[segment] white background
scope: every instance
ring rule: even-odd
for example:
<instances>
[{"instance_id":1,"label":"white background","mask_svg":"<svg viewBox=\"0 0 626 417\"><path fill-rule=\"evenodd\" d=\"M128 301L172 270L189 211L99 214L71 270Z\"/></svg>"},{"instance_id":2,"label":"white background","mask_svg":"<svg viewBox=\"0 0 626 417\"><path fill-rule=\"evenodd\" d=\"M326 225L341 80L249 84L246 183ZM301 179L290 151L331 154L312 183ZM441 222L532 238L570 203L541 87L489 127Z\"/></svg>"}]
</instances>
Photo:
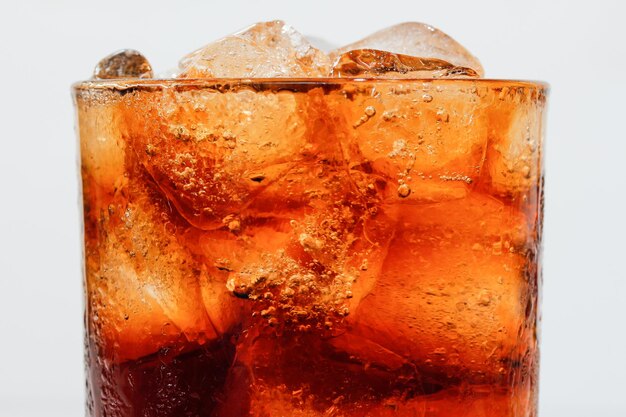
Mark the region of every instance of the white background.
<instances>
[{"instance_id":1,"label":"white background","mask_svg":"<svg viewBox=\"0 0 626 417\"><path fill-rule=\"evenodd\" d=\"M173 67L180 56L210 41L256 21L282 18L304 33L342 45L383 27L407 20L425 21L451 34L481 59L489 77L548 80L550 87L547 140L547 193L543 338L541 376L541 417L626 417L626 197L626 47L626 9L620 0L507 2L501 1L327 1L244 1L224 0L195 2L121 1L94 2L59 0L2 2L0 6L0 324L0 417L45 416L79 417L83 415L82 312L76 153L70 83L87 78L98 59L115 50L130 47L142 51L158 70Z\"/></svg>"}]
</instances>

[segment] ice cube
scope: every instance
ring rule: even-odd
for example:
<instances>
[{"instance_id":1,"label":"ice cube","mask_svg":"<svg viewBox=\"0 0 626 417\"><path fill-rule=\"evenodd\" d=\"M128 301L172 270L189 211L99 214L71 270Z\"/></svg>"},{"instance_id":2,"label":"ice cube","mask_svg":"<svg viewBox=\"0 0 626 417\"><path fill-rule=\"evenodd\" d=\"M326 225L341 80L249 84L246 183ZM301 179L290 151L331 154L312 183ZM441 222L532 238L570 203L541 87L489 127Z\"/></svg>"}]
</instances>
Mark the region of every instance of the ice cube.
<instances>
[{"instance_id":1,"label":"ice cube","mask_svg":"<svg viewBox=\"0 0 626 417\"><path fill-rule=\"evenodd\" d=\"M265 217L255 217L255 212L247 212L245 216L230 216L223 230L197 231L197 237L189 236L189 246L199 248L196 257L202 256L215 274L222 275L228 289L237 298L243 300L248 309L244 314L252 314L262 325L290 329L300 329L316 331L331 331L370 290L382 265L397 219L391 217L385 208L371 213L350 186L344 173L343 189L337 184L331 185L322 198L312 198L305 207L284 207L278 195L270 195L278 200L270 201L261 193L259 199L275 209L262 213ZM209 288L207 298L211 299Z\"/></svg>"},{"instance_id":2,"label":"ice cube","mask_svg":"<svg viewBox=\"0 0 626 417\"><path fill-rule=\"evenodd\" d=\"M486 111L477 98L475 89L428 81L417 83L385 82L381 80L375 87L362 87L357 83L345 86L344 91L328 95L329 112L344 120L342 144L351 174L364 195L369 195L391 203L420 203L462 198L473 188L480 175L488 139L489 124L485 115ZM344 92L350 92L349 102Z\"/></svg>"},{"instance_id":3,"label":"ice cube","mask_svg":"<svg viewBox=\"0 0 626 417\"><path fill-rule=\"evenodd\" d=\"M415 22L407 22L383 29L363 39L335 50L330 54L334 61L343 54L353 50L372 49L421 58L432 58L442 60L458 67L469 68L475 71L479 76L483 76L483 69L479 61L455 40L439 30L429 25Z\"/></svg>"},{"instance_id":4,"label":"ice cube","mask_svg":"<svg viewBox=\"0 0 626 417\"><path fill-rule=\"evenodd\" d=\"M306 105L304 94L284 93L272 91L257 92L243 86L226 91L203 90L201 94L193 91L174 91L125 97L121 110L130 145L139 159L164 193L185 219L195 226L205 230L223 228L226 217L239 214L256 201L255 196L293 170L316 157L311 155L306 136L307 126L302 109Z\"/></svg>"},{"instance_id":5,"label":"ice cube","mask_svg":"<svg viewBox=\"0 0 626 417\"><path fill-rule=\"evenodd\" d=\"M126 49L115 52L99 61L94 70L93 77L95 79L141 78L153 78L153 73L152 68L149 62L142 54L135 50L130 49Z\"/></svg>"},{"instance_id":6,"label":"ice cube","mask_svg":"<svg viewBox=\"0 0 626 417\"><path fill-rule=\"evenodd\" d=\"M330 69L330 58L323 52L314 47L298 32L290 26L281 21L272 21L255 24L239 32L221 39L202 48L184 57L180 62L179 78L260 78L283 77L317 77L328 76Z\"/></svg>"},{"instance_id":7,"label":"ice cube","mask_svg":"<svg viewBox=\"0 0 626 417\"><path fill-rule=\"evenodd\" d=\"M408 78L448 78L477 77L478 75L473 69L456 66L440 59L416 57L371 49L362 49L345 52L338 57L333 66L332 75L338 77Z\"/></svg>"},{"instance_id":8,"label":"ice cube","mask_svg":"<svg viewBox=\"0 0 626 417\"><path fill-rule=\"evenodd\" d=\"M236 297L244 300L255 320L262 323L261 327L276 327L282 329L295 329L321 331L329 329L336 320L340 320L345 314L346 300L353 281L353 268L347 265L348 248L353 245L353 226L348 224L353 218L345 211L337 211L317 209L315 213L307 214L302 210L289 212L289 217L284 219L276 218L255 219L250 217L245 220L236 236L221 231L204 232L203 243L208 248L213 248L214 266L227 272L227 288Z\"/></svg>"},{"instance_id":9,"label":"ice cube","mask_svg":"<svg viewBox=\"0 0 626 417\"><path fill-rule=\"evenodd\" d=\"M119 124L111 122L118 117L118 109L119 101L117 95L106 91L99 91L95 90L88 93L77 92L77 99L79 103L77 107L79 122L78 126L80 137L80 150L82 173L86 178L84 182L93 181L100 187L106 190L113 190L121 187L124 181L125 165L125 158L127 146L122 136Z\"/></svg>"},{"instance_id":10,"label":"ice cube","mask_svg":"<svg viewBox=\"0 0 626 417\"><path fill-rule=\"evenodd\" d=\"M542 148L541 143L543 135L544 123L541 117L545 103L545 96L542 90L531 87L508 88L504 87L497 95L497 105L489 107L487 116L493 132L487 148L485 163L480 182L485 184L489 191L501 197L507 198L532 200L538 198L536 194L542 175Z\"/></svg>"},{"instance_id":11,"label":"ice cube","mask_svg":"<svg viewBox=\"0 0 626 417\"><path fill-rule=\"evenodd\" d=\"M111 354L116 361L135 359L172 345L188 343L202 345L219 337L233 325L231 311L236 307L230 306L224 282L218 282L219 277L194 258L178 239L179 233L184 236L185 222L169 209L163 197L142 182L146 179L133 172L131 179L110 202L107 208L87 215L86 222L91 222L91 215L99 216L96 221L108 224L97 240L88 242L89 259L98 264L87 264L90 299L90 318L103 349ZM208 282L213 290L209 305L202 291ZM133 196L129 202L122 194Z\"/></svg>"},{"instance_id":12,"label":"ice cube","mask_svg":"<svg viewBox=\"0 0 626 417\"><path fill-rule=\"evenodd\" d=\"M357 415L361 416L372 415L367 412L389 396L414 393L419 384L410 368L392 371L358 363L344 352L338 352L324 339L312 334L295 334L288 332L278 336L267 332L259 333L254 331L237 346L237 371L232 373L232 385L237 387L236 391L238 402L249 401L249 409L255 410L259 415L273 415L311 417Z\"/></svg>"},{"instance_id":13,"label":"ice cube","mask_svg":"<svg viewBox=\"0 0 626 417\"><path fill-rule=\"evenodd\" d=\"M519 359L516 351L520 337L531 337L524 330L529 287L525 280L526 263L525 250L529 231L525 219L500 202L488 197L470 196L469 198L430 205L405 206L382 268L374 286L355 311L346 318L348 330L331 341L334 346L365 362L377 363L392 370L402 365L402 359L414 364L425 374L440 372L456 375L464 371L470 379L497 378L498 364ZM381 353L383 349L394 354Z\"/></svg>"}]
</instances>

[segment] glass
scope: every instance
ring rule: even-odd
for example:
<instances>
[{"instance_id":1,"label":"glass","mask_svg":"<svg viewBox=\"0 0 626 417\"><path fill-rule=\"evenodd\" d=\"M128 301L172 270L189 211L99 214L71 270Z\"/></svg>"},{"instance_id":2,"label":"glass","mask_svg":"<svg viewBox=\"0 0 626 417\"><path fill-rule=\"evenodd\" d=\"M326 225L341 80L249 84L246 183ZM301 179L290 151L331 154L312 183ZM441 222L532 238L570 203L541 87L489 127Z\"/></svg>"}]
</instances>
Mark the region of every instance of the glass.
<instances>
[{"instance_id":1,"label":"glass","mask_svg":"<svg viewBox=\"0 0 626 417\"><path fill-rule=\"evenodd\" d=\"M89 416L431 416L535 416L537 412L538 333L543 191L542 143L546 85L533 82L465 79L449 80L228 79L222 80L130 80L78 82L73 89L77 110L84 209L87 387Z\"/></svg>"}]
</instances>

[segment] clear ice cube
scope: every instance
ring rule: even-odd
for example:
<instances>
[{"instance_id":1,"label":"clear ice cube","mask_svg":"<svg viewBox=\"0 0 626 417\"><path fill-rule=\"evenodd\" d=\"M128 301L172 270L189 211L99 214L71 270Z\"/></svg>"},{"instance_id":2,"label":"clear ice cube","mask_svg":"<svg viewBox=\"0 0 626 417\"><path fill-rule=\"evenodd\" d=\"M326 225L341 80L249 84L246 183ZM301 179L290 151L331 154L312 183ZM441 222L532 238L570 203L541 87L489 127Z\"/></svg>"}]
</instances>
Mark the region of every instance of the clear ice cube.
<instances>
[{"instance_id":1,"label":"clear ice cube","mask_svg":"<svg viewBox=\"0 0 626 417\"><path fill-rule=\"evenodd\" d=\"M272 21L254 24L246 29L212 43L188 55L181 60L179 78L260 78L283 77L322 77L327 76L330 70L330 59L325 53L314 47L304 36L288 25L281 21Z\"/></svg>"},{"instance_id":2,"label":"clear ice cube","mask_svg":"<svg viewBox=\"0 0 626 417\"><path fill-rule=\"evenodd\" d=\"M469 68L475 71L479 76L483 76L484 72L481 63L461 45L449 36L437 29L429 25L415 22L407 22L383 29L358 41L342 47L332 52L331 57L335 60L343 54L353 50L372 49L415 57L440 59L458 67Z\"/></svg>"}]
</instances>

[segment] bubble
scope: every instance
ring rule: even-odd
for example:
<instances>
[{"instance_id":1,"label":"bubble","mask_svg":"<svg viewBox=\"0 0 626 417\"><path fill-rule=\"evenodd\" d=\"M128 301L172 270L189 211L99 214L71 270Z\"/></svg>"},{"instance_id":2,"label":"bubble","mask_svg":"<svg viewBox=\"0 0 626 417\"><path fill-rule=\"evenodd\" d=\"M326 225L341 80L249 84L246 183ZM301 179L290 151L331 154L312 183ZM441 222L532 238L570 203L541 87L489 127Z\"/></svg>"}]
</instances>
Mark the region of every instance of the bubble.
<instances>
[{"instance_id":1,"label":"bubble","mask_svg":"<svg viewBox=\"0 0 626 417\"><path fill-rule=\"evenodd\" d=\"M239 220L236 219L231 221L228 224L228 229L232 232L236 232L240 231L241 227L241 224Z\"/></svg>"},{"instance_id":2,"label":"bubble","mask_svg":"<svg viewBox=\"0 0 626 417\"><path fill-rule=\"evenodd\" d=\"M411 189L410 188L407 184L401 184L398 188L397 192L399 197L404 198L408 197L411 193Z\"/></svg>"},{"instance_id":3,"label":"bubble","mask_svg":"<svg viewBox=\"0 0 626 417\"><path fill-rule=\"evenodd\" d=\"M376 110L375 107L371 106L369 106L365 108L365 115L369 117L371 117L375 115L376 114Z\"/></svg>"}]
</instances>

